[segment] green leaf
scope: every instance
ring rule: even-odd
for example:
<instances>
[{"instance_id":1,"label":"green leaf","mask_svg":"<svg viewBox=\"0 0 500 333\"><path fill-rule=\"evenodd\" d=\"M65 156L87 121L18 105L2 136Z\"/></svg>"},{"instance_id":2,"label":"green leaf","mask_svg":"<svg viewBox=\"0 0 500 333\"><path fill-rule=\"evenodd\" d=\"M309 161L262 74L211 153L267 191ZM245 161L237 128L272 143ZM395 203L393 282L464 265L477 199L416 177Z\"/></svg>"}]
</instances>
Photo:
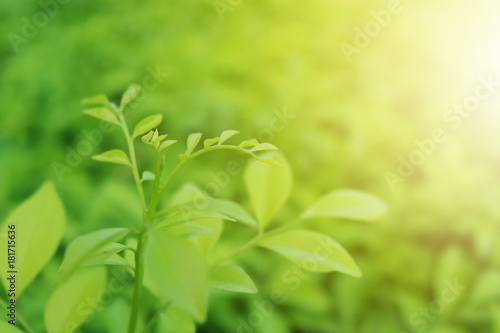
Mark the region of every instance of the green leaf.
<instances>
[{"instance_id":1,"label":"green leaf","mask_svg":"<svg viewBox=\"0 0 500 333\"><path fill-rule=\"evenodd\" d=\"M194 209L187 207L181 207L165 219L156 225L156 228L160 229L174 225L190 222L197 220L206 219L219 219L231 221L237 221L232 218L223 214L217 212L211 211L202 211Z\"/></svg>"},{"instance_id":2,"label":"green leaf","mask_svg":"<svg viewBox=\"0 0 500 333\"><path fill-rule=\"evenodd\" d=\"M353 220L370 221L376 220L385 214L387 207L386 203L368 194L355 190L345 189L331 192L320 199L300 216L303 219L316 218L320 217L349 219Z\"/></svg>"},{"instance_id":3,"label":"green leaf","mask_svg":"<svg viewBox=\"0 0 500 333\"><path fill-rule=\"evenodd\" d=\"M141 89L142 88L138 85L133 84L127 89L122 98L120 106L120 110L122 110L132 101L139 95Z\"/></svg>"},{"instance_id":4,"label":"green leaf","mask_svg":"<svg viewBox=\"0 0 500 333\"><path fill-rule=\"evenodd\" d=\"M187 149L186 153L188 157L193 151L199 142L201 138L202 134L200 133L193 133L188 136L187 143Z\"/></svg>"},{"instance_id":5,"label":"green leaf","mask_svg":"<svg viewBox=\"0 0 500 333\"><path fill-rule=\"evenodd\" d=\"M105 264L111 265L115 265L124 264L123 258L117 255L120 252L125 250L132 249L132 248L126 245L118 243L108 243L91 254L84 262L82 266L89 266Z\"/></svg>"},{"instance_id":6,"label":"green leaf","mask_svg":"<svg viewBox=\"0 0 500 333\"><path fill-rule=\"evenodd\" d=\"M84 266L108 265L121 266L130 266L126 260L121 256L117 254L113 254L107 258L103 260L100 259L102 258L94 258L86 262Z\"/></svg>"},{"instance_id":7,"label":"green leaf","mask_svg":"<svg viewBox=\"0 0 500 333\"><path fill-rule=\"evenodd\" d=\"M271 158L262 158L256 157L257 160L264 163L274 166L283 166L283 164L276 160Z\"/></svg>"},{"instance_id":8,"label":"green leaf","mask_svg":"<svg viewBox=\"0 0 500 333\"><path fill-rule=\"evenodd\" d=\"M74 272L80 266L85 265L86 261L90 259L97 254L98 254L100 249L101 249L109 243L116 242L125 237L131 230L127 228L109 228L96 231L89 234L78 237L68 245L65 254L64 259L58 271L66 278Z\"/></svg>"},{"instance_id":9,"label":"green leaf","mask_svg":"<svg viewBox=\"0 0 500 333\"><path fill-rule=\"evenodd\" d=\"M116 149L115 150L111 150L101 154L92 156L92 159L103 162L111 163L120 164L128 166L131 166L129 159L125 152L122 151L122 150Z\"/></svg>"},{"instance_id":10,"label":"green leaf","mask_svg":"<svg viewBox=\"0 0 500 333\"><path fill-rule=\"evenodd\" d=\"M5 333L26 333L20 329L19 329L14 325L8 323L2 320L0 322L0 332ZM15 324L18 325L20 324Z\"/></svg>"},{"instance_id":11,"label":"green leaf","mask_svg":"<svg viewBox=\"0 0 500 333\"><path fill-rule=\"evenodd\" d=\"M80 271L65 283L56 289L49 300L45 310L45 324L48 333L59 333L63 332L68 333L74 332L92 313L99 302L89 302L89 300L98 300L101 296L106 287L106 269L103 267L92 267Z\"/></svg>"},{"instance_id":12,"label":"green leaf","mask_svg":"<svg viewBox=\"0 0 500 333\"><path fill-rule=\"evenodd\" d=\"M142 140L143 143L148 143L153 136L154 135L154 131L149 131L146 135L142 136L141 140Z\"/></svg>"},{"instance_id":13,"label":"green leaf","mask_svg":"<svg viewBox=\"0 0 500 333\"><path fill-rule=\"evenodd\" d=\"M239 133L238 131L234 130L225 130L221 135L219 140L218 145L220 145L233 136Z\"/></svg>"},{"instance_id":14,"label":"green leaf","mask_svg":"<svg viewBox=\"0 0 500 333\"><path fill-rule=\"evenodd\" d=\"M207 288L208 284L207 271L205 260L199 251L189 242L185 239L163 233L155 229L151 229L149 235L145 250L145 283L159 299L167 300L172 300L174 307L177 307L191 315L194 319L201 322L205 320L206 316L207 298Z\"/></svg>"},{"instance_id":15,"label":"green leaf","mask_svg":"<svg viewBox=\"0 0 500 333\"><path fill-rule=\"evenodd\" d=\"M270 150L278 150L278 148L272 144L268 143L261 143L257 145L250 149L251 152L261 151Z\"/></svg>"},{"instance_id":16,"label":"green leaf","mask_svg":"<svg viewBox=\"0 0 500 333\"><path fill-rule=\"evenodd\" d=\"M251 203L261 230L265 229L271 219L287 200L289 196L293 182L291 168L283 155L278 152L266 153L266 157L278 160L284 166L278 166L270 165L254 160L249 163L244 173L244 181L249 194Z\"/></svg>"},{"instance_id":17,"label":"green leaf","mask_svg":"<svg viewBox=\"0 0 500 333\"><path fill-rule=\"evenodd\" d=\"M246 140L242 142L238 145L238 148L242 148L253 147L259 145L259 143L256 139L252 139L250 140Z\"/></svg>"},{"instance_id":18,"label":"green leaf","mask_svg":"<svg viewBox=\"0 0 500 333\"><path fill-rule=\"evenodd\" d=\"M106 96L102 94L101 94L88 98L84 98L81 102L82 105L101 104L102 105L109 103L109 102Z\"/></svg>"},{"instance_id":19,"label":"green leaf","mask_svg":"<svg viewBox=\"0 0 500 333\"><path fill-rule=\"evenodd\" d=\"M155 179L155 174L149 171L144 171L141 178L141 182L150 181L154 181Z\"/></svg>"},{"instance_id":20,"label":"green leaf","mask_svg":"<svg viewBox=\"0 0 500 333\"><path fill-rule=\"evenodd\" d=\"M218 142L219 142L220 138L218 137L210 139L208 139L204 140L204 147L205 149L213 145Z\"/></svg>"},{"instance_id":21,"label":"green leaf","mask_svg":"<svg viewBox=\"0 0 500 333\"><path fill-rule=\"evenodd\" d=\"M273 236L264 238L258 245L276 252L282 255L300 267L304 269L316 272L324 272L337 271L357 277L361 276L361 272L347 252L336 242L326 235L306 230L292 230Z\"/></svg>"},{"instance_id":22,"label":"green leaf","mask_svg":"<svg viewBox=\"0 0 500 333\"><path fill-rule=\"evenodd\" d=\"M161 144L158 150L161 152L163 150L167 148L173 144L177 142L177 140L168 140L161 143Z\"/></svg>"},{"instance_id":23,"label":"green leaf","mask_svg":"<svg viewBox=\"0 0 500 333\"><path fill-rule=\"evenodd\" d=\"M153 135L150 141L150 143L154 143L153 144L157 141L159 134L158 129L155 129L154 133L153 131Z\"/></svg>"},{"instance_id":24,"label":"green leaf","mask_svg":"<svg viewBox=\"0 0 500 333\"><path fill-rule=\"evenodd\" d=\"M238 266L216 266L211 269L210 274L210 286L216 289L235 292L248 293L257 293L257 289L253 282L246 272L242 268Z\"/></svg>"},{"instance_id":25,"label":"green leaf","mask_svg":"<svg viewBox=\"0 0 500 333\"><path fill-rule=\"evenodd\" d=\"M167 332L178 333L195 333L196 327L190 315L185 312L173 307L169 307L167 311L161 314L160 317L157 333L163 333Z\"/></svg>"},{"instance_id":26,"label":"green leaf","mask_svg":"<svg viewBox=\"0 0 500 333\"><path fill-rule=\"evenodd\" d=\"M235 202L228 200L212 198L202 191L200 188L193 184L187 183L180 188L174 195L170 203L171 209L168 210L173 213L173 206L177 209L194 209L202 211L206 211L217 212L233 219L238 222L245 224L251 227L258 227L258 224L254 217L251 216L244 207Z\"/></svg>"},{"instance_id":27,"label":"green leaf","mask_svg":"<svg viewBox=\"0 0 500 333\"><path fill-rule=\"evenodd\" d=\"M91 108L93 109L89 109L82 111L83 113L96 118L99 119L118 125L120 125L117 118L116 117L111 111L105 108Z\"/></svg>"},{"instance_id":28,"label":"green leaf","mask_svg":"<svg viewBox=\"0 0 500 333\"><path fill-rule=\"evenodd\" d=\"M156 147L154 148L159 149L161 141L162 141L169 135L167 134L163 135L161 135L156 138L152 144Z\"/></svg>"},{"instance_id":29,"label":"green leaf","mask_svg":"<svg viewBox=\"0 0 500 333\"><path fill-rule=\"evenodd\" d=\"M65 211L54 186L51 182L46 182L29 198L12 211L2 226L0 233L0 248L4 256L4 260L0 260L0 278L8 291L8 271L17 270L16 291L16 298L20 296L24 290L49 261L58 247L65 230L66 222ZM16 258L14 267L9 267L7 259L8 249L8 242L15 240L15 248ZM15 239L9 239L9 232L11 224L15 226Z\"/></svg>"},{"instance_id":30,"label":"green leaf","mask_svg":"<svg viewBox=\"0 0 500 333\"><path fill-rule=\"evenodd\" d=\"M172 228L168 230L168 233L174 235L184 238L190 238L201 234L210 233L215 233L217 232L213 229L203 225L195 224L182 224L184 225L179 225Z\"/></svg>"},{"instance_id":31,"label":"green leaf","mask_svg":"<svg viewBox=\"0 0 500 333\"><path fill-rule=\"evenodd\" d=\"M155 128L161 123L163 119L163 115L159 114L155 115L149 116L140 121L135 127L132 135L132 139L134 139L139 136L142 135Z\"/></svg>"},{"instance_id":32,"label":"green leaf","mask_svg":"<svg viewBox=\"0 0 500 333\"><path fill-rule=\"evenodd\" d=\"M237 203L229 200L210 198L209 196L207 199L207 209L221 213L232 218L236 221L247 225L254 228L258 228L258 224L254 217L251 216L244 207Z\"/></svg>"}]
</instances>

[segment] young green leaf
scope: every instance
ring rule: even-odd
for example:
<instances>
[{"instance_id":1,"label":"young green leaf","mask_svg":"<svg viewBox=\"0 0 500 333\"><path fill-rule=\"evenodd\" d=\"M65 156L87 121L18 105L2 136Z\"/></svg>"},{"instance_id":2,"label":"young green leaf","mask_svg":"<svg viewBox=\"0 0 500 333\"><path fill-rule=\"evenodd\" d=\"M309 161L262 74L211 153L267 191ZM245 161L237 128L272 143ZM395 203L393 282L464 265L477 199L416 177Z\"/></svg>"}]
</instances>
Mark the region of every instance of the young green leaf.
<instances>
[{"instance_id":1,"label":"young green leaf","mask_svg":"<svg viewBox=\"0 0 500 333\"><path fill-rule=\"evenodd\" d=\"M193 151L199 142L201 138L202 134L200 133L193 133L188 136L187 143L187 149L186 153L188 157Z\"/></svg>"},{"instance_id":2,"label":"young green leaf","mask_svg":"<svg viewBox=\"0 0 500 333\"><path fill-rule=\"evenodd\" d=\"M278 150L278 148L272 144L268 143L262 143L258 144L249 150L252 152L270 150Z\"/></svg>"},{"instance_id":3,"label":"young green leaf","mask_svg":"<svg viewBox=\"0 0 500 333\"><path fill-rule=\"evenodd\" d=\"M104 105L108 103L110 103L109 102L106 96L102 94L100 94L89 98L85 98L81 101L81 105Z\"/></svg>"},{"instance_id":4,"label":"young green leaf","mask_svg":"<svg viewBox=\"0 0 500 333\"><path fill-rule=\"evenodd\" d=\"M66 226L66 220L64 208L58 196L54 186L51 182L46 182L29 198L17 207L7 218L0 231L0 249L7 257L9 241L15 240L16 262L14 268L10 267L7 260L0 260L0 277L7 291L9 288L8 271L14 270L18 271L16 282L16 297L20 296L24 290L49 261L58 247Z\"/></svg>"},{"instance_id":5,"label":"young green leaf","mask_svg":"<svg viewBox=\"0 0 500 333\"><path fill-rule=\"evenodd\" d=\"M83 113L88 115L114 124L119 125L118 119L116 117L111 111L105 108L91 108L93 109L89 109L82 111Z\"/></svg>"},{"instance_id":6,"label":"young green leaf","mask_svg":"<svg viewBox=\"0 0 500 333\"><path fill-rule=\"evenodd\" d=\"M238 145L238 148L244 148L253 147L259 145L259 142L255 139L249 139L251 140L246 140L242 142Z\"/></svg>"},{"instance_id":7,"label":"young green leaf","mask_svg":"<svg viewBox=\"0 0 500 333\"><path fill-rule=\"evenodd\" d=\"M154 181L155 179L155 174L149 171L144 171L141 178L141 182L150 181Z\"/></svg>"},{"instance_id":8,"label":"young green leaf","mask_svg":"<svg viewBox=\"0 0 500 333\"><path fill-rule=\"evenodd\" d=\"M102 229L77 238L69 244L66 250L63 261L58 271L66 278L74 272L79 267L85 264L86 261L96 255L96 253L108 243L117 242L126 236L131 230L127 228L110 228L106 229Z\"/></svg>"},{"instance_id":9,"label":"young green leaf","mask_svg":"<svg viewBox=\"0 0 500 333\"><path fill-rule=\"evenodd\" d=\"M320 218L339 218L364 221L372 221L378 219L386 212L387 208L386 203L371 195L355 190L345 189L343 190L336 190L324 196L301 215L301 219Z\"/></svg>"},{"instance_id":10,"label":"young green leaf","mask_svg":"<svg viewBox=\"0 0 500 333\"><path fill-rule=\"evenodd\" d=\"M153 133L153 135L150 141L150 143L154 144L158 139L159 135L158 129L154 129L156 130Z\"/></svg>"},{"instance_id":11,"label":"young green leaf","mask_svg":"<svg viewBox=\"0 0 500 333\"><path fill-rule=\"evenodd\" d=\"M174 307L177 307L191 315L197 321L203 322L206 317L207 295L207 288L208 282L206 265L205 260L199 251L189 242L185 239L181 238L161 232L151 228L145 250L145 283L159 299L165 299L172 300Z\"/></svg>"},{"instance_id":12,"label":"young green leaf","mask_svg":"<svg viewBox=\"0 0 500 333\"><path fill-rule=\"evenodd\" d=\"M210 286L216 289L235 292L248 293L257 293L257 289L253 282L246 272L242 268L238 266L214 266L210 271Z\"/></svg>"},{"instance_id":13,"label":"young green leaf","mask_svg":"<svg viewBox=\"0 0 500 333\"><path fill-rule=\"evenodd\" d=\"M111 150L101 154L92 156L92 159L103 162L111 163L120 164L128 166L131 166L129 159L125 152L122 151L122 150L116 149L115 150Z\"/></svg>"},{"instance_id":14,"label":"young green leaf","mask_svg":"<svg viewBox=\"0 0 500 333\"><path fill-rule=\"evenodd\" d=\"M292 185L292 174L290 166L283 155L278 152L272 152L265 156L278 160L284 166L277 166L265 164L259 161L251 160L244 173L244 181L249 194L251 203L261 230L264 230L269 223L270 220L286 201L290 193Z\"/></svg>"},{"instance_id":15,"label":"young green leaf","mask_svg":"<svg viewBox=\"0 0 500 333\"><path fill-rule=\"evenodd\" d=\"M218 142L219 142L220 138L218 137L210 139L208 139L204 140L204 147L205 149L213 145Z\"/></svg>"},{"instance_id":16,"label":"young green leaf","mask_svg":"<svg viewBox=\"0 0 500 333\"><path fill-rule=\"evenodd\" d=\"M152 143L155 147L157 149L159 149L160 145L160 144L162 141L163 140L169 135L166 134L164 135L160 135L156 138L155 139Z\"/></svg>"},{"instance_id":17,"label":"young green leaf","mask_svg":"<svg viewBox=\"0 0 500 333\"><path fill-rule=\"evenodd\" d=\"M148 143L153 136L154 135L154 131L149 131L146 135L142 136L141 140L142 140L143 143Z\"/></svg>"},{"instance_id":18,"label":"young green leaf","mask_svg":"<svg viewBox=\"0 0 500 333\"><path fill-rule=\"evenodd\" d=\"M162 142L160 146L159 147L158 151L160 152L167 148L173 144L177 142L177 140L169 140Z\"/></svg>"},{"instance_id":19,"label":"young green leaf","mask_svg":"<svg viewBox=\"0 0 500 333\"><path fill-rule=\"evenodd\" d=\"M160 317L157 333L171 332L180 333L195 333L196 327L190 315L185 312L173 307L169 307L166 312L161 314Z\"/></svg>"},{"instance_id":20,"label":"young green leaf","mask_svg":"<svg viewBox=\"0 0 500 333\"><path fill-rule=\"evenodd\" d=\"M122 98L120 106L120 110L122 110L132 101L139 95L141 89L142 88L138 85L133 84L126 90Z\"/></svg>"},{"instance_id":21,"label":"young green leaf","mask_svg":"<svg viewBox=\"0 0 500 333\"><path fill-rule=\"evenodd\" d=\"M227 140L233 136L239 133L238 131L234 130L225 130L220 136L220 141L219 139L218 145L221 145Z\"/></svg>"},{"instance_id":22,"label":"young green leaf","mask_svg":"<svg viewBox=\"0 0 500 333\"><path fill-rule=\"evenodd\" d=\"M92 313L99 302L89 302L88 300L96 300L100 298L106 287L106 268L97 266L81 270L65 283L55 290L48 302L45 311L45 322L47 333L74 332Z\"/></svg>"},{"instance_id":23,"label":"young green leaf","mask_svg":"<svg viewBox=\"0 0 500 333\"><path fill-rule=\"evenodd\" d=\"M310 271L319 272L326 272L337 271L357 277L361 276L361 272L347 252L342 246L326 235L306 230L291 230L277 235L265 238L258 245L276 252L280 254L302 268Z\"/></svg>"},{"instance_id":24,"label":"young green leaf","mask_svg":"<svg viewBox=\"0 0 500 333\"><path fill-rule=\"evenodd\" d=\"M274 166L283 166L283 164L276 160L271 158L264 158L256 157L256 161L257 160L264 163Z\"/></svg>"},{"instance_id":25,"label":"young green leaf","mask_svg":"<svg viewBox=\"0 0 500 333\"><path fill-rule=\"evenodd\" d=\"M139 136L142 135L155 128L162 122L163 118L162 114L159 114L155 115L149 116L140 121L135 127L132 135L132 139L134 139Z\"/></svg>"}]
</instances>

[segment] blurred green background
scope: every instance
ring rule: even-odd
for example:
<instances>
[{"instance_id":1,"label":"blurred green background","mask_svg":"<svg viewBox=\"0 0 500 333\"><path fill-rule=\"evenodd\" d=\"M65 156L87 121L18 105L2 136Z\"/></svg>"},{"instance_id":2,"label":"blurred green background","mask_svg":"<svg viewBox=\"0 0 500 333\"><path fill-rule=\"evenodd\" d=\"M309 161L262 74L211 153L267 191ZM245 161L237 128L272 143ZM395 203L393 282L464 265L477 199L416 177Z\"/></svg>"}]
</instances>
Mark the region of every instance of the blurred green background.
<instances>
[{"instance_id":1,"label":"blurred green background","mask_svg":"<svg viewBox=\"0 0 500 333\"><path fill-rule=\"evenodd\" d=\"M252 136L278 145L292 163L295 185L291 200L280 216L283 223L299 213L323 194L335 188L354 188L367 191L389 202L390 211L383 221L367 224L339 221L317 221L312 228L329 234L345 246L365 274L360 280L338 274L311 274L292 283L282 279L291 264L258 250L241 257L261 292L250 297L213 292L208 321L198 332L245 332L240 319L247 320L276 287L288 298L254 330L259 333L396 333L407 332L452 333L500 333L500 114L500 41L499 4L494 1L359 1L334 0L290 1L276 0L166 1L41 1L3 1L0 5L0 103L0 221L46 179L53 179L67 209L68 225L63 244L49 266L28 289L19 310L42 332L43 312L48 296L60 281L57 275L65 244L79 235L103 227L140 224L140 205L127 169L93 162L89 156L125 144L117 131L105 134L101 143L93 144L88 135L99 128L98 122L81 114L80 99L102 93L116 101L131 82L141 84L145 93L129 114L131 124L153 112L165 115L161 130L181 142L192 131L214 137L225 129L239 129L243 138ZM224 169L229 159L247 160L228 154L213 154L190 164L173 183L176 189L188 179L203 188L214 181L213 174ZM119 332L130 294L123 292L83 326L83 332ZM216 195L249 204L240 176L234 177ZM391 186L386 173L397 176L401 158L424 157L423 163ZM415 141L427 142L440 127L447 141L435 144L432 152L425 156ZM469 112L451 113L455 105L474 101L478 89L489 93ZM152 157L140 149L140 167L148 167ZM64 172L54 167L68 164L68 158L75 164ZM357 50L346 57L345 45ZM455 286L454 297L449 297L450 284ZM232 238L228 228L222 241ZM169 165L175 163L175 150ZM486 88L484 80L493 82Z\"/></svg>"}]
</instances>

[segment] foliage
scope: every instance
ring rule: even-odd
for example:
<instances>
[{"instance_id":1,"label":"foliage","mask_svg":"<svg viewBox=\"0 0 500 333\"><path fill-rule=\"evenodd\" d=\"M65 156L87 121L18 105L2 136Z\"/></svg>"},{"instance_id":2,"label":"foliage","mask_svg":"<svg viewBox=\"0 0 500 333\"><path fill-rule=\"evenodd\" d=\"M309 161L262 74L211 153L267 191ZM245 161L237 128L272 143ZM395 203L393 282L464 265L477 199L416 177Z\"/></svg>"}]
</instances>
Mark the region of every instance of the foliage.
<instances>
[{"instance_id":1,"label":"foliage","mask_svg":"<svg viewBox=\"0 0 500 333\"><path fill-rule=\"evenodd\" d=\"M126 108L138 95L140 87L132 84L124 94L119 107L100 95L83 101L83 105L96 105L83 113L118 126L122 129L128 148L128 154L117 148L92 157L97 161L123 165L131 169L141 202L143 219L141 228L106 228L78 237L68 245L59 271L65 282L55 290L47 304L45 315L46 330L51 333L76 331L97 306L94 301L85 312L80 307L89 299L99 299L106 291L106 271L102 265L124 266L135 279L129 318L128 333L136 333L143 300L143 287L147 288L161 305L147 322L146 329L165 332L175 328L176 332L192 332L194 323L206 322L209 288L231 292L256 293L257 288L251 278L241 266L225 265L226 261L255 246L259 246L280 254L303 269L315 272L329 272L336 271L359 277L361 272L343 247L326 235L294 227L303 220L318 217L340 217L357 220L378 218L386 208L384 203L367 194L350 190L334 192L325 196L298 218L279 227L268 228L276 214L288 199L292 186L292 171L287 161L274 145L252 139L233 145L226 142L239 132L227 129L219 137L205 140L202 148L196 149L203 135L196 133L188 135L186 151L179 155L180 162L168 173L164 172L167 155L164 150L176 142L161 135L156 127L161 123L162 115L148 116L136 125L131 136L125 118ZM172 179L184 164L197 157L216 150L232 150L251 156L255 160L246 167L244 177L255 217L235 202L210 197L194 185L184 186L174 195L169 206L161 208L158 203ZM39 229L32 243L19 246L26 262L19 260L21 282L18 293L36 276L52 255L64 231L64 211L53 186L48 182L32 197L11 214L3 228L1 245L7 250L8 226L15 223L20 232L30 233ZM256 235L224 256L212 261L208 256L223 232L224 223L235 222L255 230ZM144 144L152 149L156 158L155 172L145 170L140 179L133 139L140 136ZM144 181L153 181L151 193L147 198L144 189ZM126 251L132 252L133 257L119 255ZM22 323L26 331L33 331L28 324Z\"/></svg>"}]
</instances>

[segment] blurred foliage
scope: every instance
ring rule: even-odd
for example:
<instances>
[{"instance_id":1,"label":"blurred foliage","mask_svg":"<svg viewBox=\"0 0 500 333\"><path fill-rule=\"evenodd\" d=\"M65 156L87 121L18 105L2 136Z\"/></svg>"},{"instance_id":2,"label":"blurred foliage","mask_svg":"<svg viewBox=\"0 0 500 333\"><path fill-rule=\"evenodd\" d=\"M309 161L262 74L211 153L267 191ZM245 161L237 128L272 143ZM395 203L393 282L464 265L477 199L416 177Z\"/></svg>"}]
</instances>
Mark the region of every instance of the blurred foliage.
<instances>
[{"instance_id":1,"label":"blurred foliage","mask_svg":"<svg viewBox=\"0 0 500 333\"><path fill-rule=\"evenodd\" d=\"M285 152L295 171L295 187L288 210L279 212L283 221L301 211L330 189L348 187L370 192L390 202L390 214L380 224L364 224L341 221L311 221L313 227L339 240L356 260L365 275L360 279L335 274L307 276L274 256L256 252L242 257L258 284L260 294L245 297L219 292L212 293L209 319L199 332L236 332L241 321L256 320L274 290L282 292L287 301L275 306L254 331L261 333L302 332L312 333L431 332L442 333L499 332L500 284L500 208L499 93L493 94L455 130L441 119L446 110L473 93L481 77L498 74L498 51L490 46L498 43L498 5L491 0L476 4L446 0L413 2L402 1L403 10L348 63L338 45L353 42L357 28L373 20L373 12L388 8L386 1L243 1L220 18L211 1L72 1L58 6L57 13L16 53L7 37L10 32L21 35L25 16L29 20L42 9L37 1L1 2L0 23L5 36L0 41L0 220L47 179L53 179L66 207L69 222L63 243L101 227L133 226L140 223L140 207L127 169L105 168L89 157L122 143L119 134L105 133L102 143L96 144L59 180L53 162L66 164L69 151L85 150L89 132L97 128L96 122L81 114L80 98L104 92L116 99L132 81L144 85L145 79L153 71L168 72L130 113L132 124L147 114L162 113L164 120L161 131L178 138L197 131L213 137L228 127L275 144ZM61 247L47 268L24 293L29 302L21 303L19 310L41 332L43 312L48 297L60 280L56 272L63 252ZM430 138L434 128L444 128L448 139L393 191L385 180L385 172L397 172L399 155L407 156L417 148L415 141ZM187 176L202 187L210 184L231 158L245 164L245 159L221 152L189 165L173 183L179 187ZM125 318L130 295L125 291L104 308L82 329L86 332L123 332L123 324L115 318ZM427 319L420 312L438 303L449 282L466 286L455 300ZM232 177L229 186L219 187L218 196L250 203L244 194L241 177ZM230 244L234 231L228 226L223 239ZM146 154L139 159L142 167L152 160ZM276 116L285 112L295 115L289 119ZM279 131L268 130L279 123Z\"/></svg>"}]
</instances>

